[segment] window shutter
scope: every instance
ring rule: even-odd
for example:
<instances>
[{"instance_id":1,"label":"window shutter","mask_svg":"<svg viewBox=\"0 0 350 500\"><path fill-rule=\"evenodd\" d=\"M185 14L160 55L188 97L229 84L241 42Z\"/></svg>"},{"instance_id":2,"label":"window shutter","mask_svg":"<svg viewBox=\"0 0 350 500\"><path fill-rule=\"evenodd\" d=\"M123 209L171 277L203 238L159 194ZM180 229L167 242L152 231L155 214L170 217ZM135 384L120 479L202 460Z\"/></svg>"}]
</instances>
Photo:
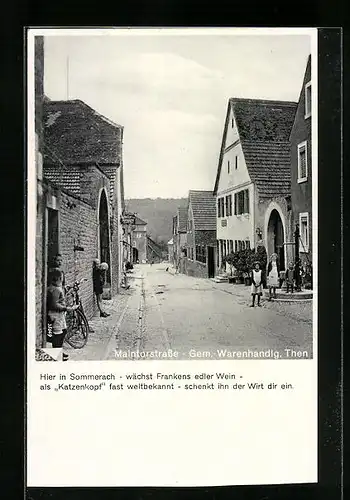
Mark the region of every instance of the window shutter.
<instances>
[{"instance_id":1,"label":"window shutter","mask_svg":"<svg viewBox=\"0 0 350 500\"><path fill-rule=\"evenodd\" d=\"M248 189L244 191L245 195L245 206L244 213L249 214L249 191Z\"/></svg>"},{"instance_id":2,"label":"window shutter","mask_svg":"<svg viewBox=\"0 0 350 500\"><path fill-rule=\"evenodd\" d=\"M235 193L234 196L234 213L236 216L238 212L237 208L239 207L237 207L238 203L237 198L237 193Z\"/></svg>"}]
</instances>

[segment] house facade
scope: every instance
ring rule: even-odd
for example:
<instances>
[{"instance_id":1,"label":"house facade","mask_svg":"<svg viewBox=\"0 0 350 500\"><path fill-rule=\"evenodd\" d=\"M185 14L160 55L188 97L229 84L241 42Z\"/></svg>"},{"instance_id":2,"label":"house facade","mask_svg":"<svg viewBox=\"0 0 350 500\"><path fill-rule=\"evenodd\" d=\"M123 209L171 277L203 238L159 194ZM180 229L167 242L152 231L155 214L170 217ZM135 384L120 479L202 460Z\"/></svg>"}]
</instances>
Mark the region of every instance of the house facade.
<instances>
[{"instance_id":1,"label":"house facade","mask_svg":"<svg viewBox=\"0 0 350 500\"><path fill-rule=\"evenodd\" d=\"M309 56L301 90L295 118L290 137L291 175L291 190L292 222L293 230L298 224L300 233L299 246L299 255L302 265L306 265L312 262L312 148L311 125L311 91L312 87L311 76L311 56Z\"/></svg>"},{"instance_id":2,"label":"house facade","mask_svg":"<svg viewBox=\"0 0 350 500\"><path fill-rule=\"evenodd\" d=\"M291 240L290 157L289 137L294 119L297 104L293 102L250 99L229 99L214 191L216 198L217 242L217 268L222 269L224 257L230 253L249 248L255 248L259 245L264 245L268 254L278 253L282 270L290 257L291 248L289 244Z\"/></svg>"},{"instance_id":3,"label":"house facade","mask_svg":"<svg viewBox=\"0 0 350 500\"><path fill-rule=\"evenodd\" d=\"M134 224L132 234L133 259L133 262L145 263L147 260L147 223L139 217L135 216Z\"/></svg>"},{"instance_id":4,"label":"house facade","mask_svg":"<svg viewBox=\"0 0 350 500\"><path fill-rule=\"evenodd\" d=\"M185 272L184 265L184 258L186 257L187 229L187 223L188 207L178 207L176 215L173 218L173 253L174 257L173 262L174 265L179 267L179 272L183 273Z\"/></svg>"},{"instance_id":5,"label":"house facade","mask_svg":"<svg viewBox=\"0 0 350 500\"><path fill-rule=\"evenodd\" d=\"M88 318L92 316L96 310L92 281L92 267L93 259L97 258L109 264L104 294L107 299L118 292L121 278L122 242L122 228L120 220L123 186L121 181L122 159L121 151L123 130L121 126L114 124L81 101L54 101L46 100L43 107L43 132L44 136L42 198L39 207L43 214L42 242L37 247L37 256L41 252L41 262L36 263L41 272L42 300L42 327L37 339L37 346L44 346L46 339L46 293L48 270L52 263L53 257L59 252L62 256L67 285L71 285L76 281L82 281L80 293L85 311Z\"/></svg>"},{"instance_id":6,"label":"house facade","mask_svg":"<svg viewBox=\"0 0 350 500\"><path fill-rule=\"evenodd\" d=\"M214 277L215 273L216 230L216 201L212 191L200 191L190 190L188 198L187 221L186 246L186 256L182 257L184 270L187 275L201 277Z\"/></svg>"}]
</instances>

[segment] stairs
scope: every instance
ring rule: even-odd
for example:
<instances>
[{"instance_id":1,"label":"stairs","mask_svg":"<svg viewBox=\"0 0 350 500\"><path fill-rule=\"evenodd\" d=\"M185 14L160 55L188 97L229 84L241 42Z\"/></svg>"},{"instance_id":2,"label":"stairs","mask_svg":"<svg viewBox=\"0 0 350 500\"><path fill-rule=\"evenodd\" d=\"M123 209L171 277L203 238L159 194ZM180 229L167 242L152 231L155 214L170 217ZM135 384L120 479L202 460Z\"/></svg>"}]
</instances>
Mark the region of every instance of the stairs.
<instances>
[{"instance_id":1,"label":"stairs","mask_svg":"<svg viewBox=\"0 0 350 500\"><path fill-rule=\"evenodd\" d=\"M212 280L213 281L216 283L228 283L228 276L225 274L221 275L217 275L214 279L213 277Z\"/></svg>"},{"instance_id":2,"label":"stairs","mask_svg":"<svg viewBox=\"0 0 350 500\"><path fill-rule=\"evenodd\" d=\"M286 293L285 289L281 289L276 291L276 299L272 299L272 300L279 301L289 301L287 302L293 301L312 300L313 296L313 291L311 290L305 290L300 292ZM269 290L265 289L267 290L264 290L264 297L267 298L269 297Z\"/></svg>"}]
</instances>

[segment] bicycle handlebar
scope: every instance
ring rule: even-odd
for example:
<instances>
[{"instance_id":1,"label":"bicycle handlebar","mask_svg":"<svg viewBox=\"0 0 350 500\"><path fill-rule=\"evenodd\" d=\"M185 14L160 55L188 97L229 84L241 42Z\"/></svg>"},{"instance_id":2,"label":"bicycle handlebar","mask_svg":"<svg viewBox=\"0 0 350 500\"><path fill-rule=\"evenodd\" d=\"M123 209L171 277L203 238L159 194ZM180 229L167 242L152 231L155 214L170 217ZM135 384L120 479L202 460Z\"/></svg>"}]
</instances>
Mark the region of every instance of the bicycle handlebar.
<instances>
[{"instance_id":1,"label":"bicycle handlebar","mask_svg":"<svg viewBox=\"0 0 350 500\"><path fill-rule=\"evenodd\" d=\"M80 285L82 282L87 281L89 280L86 278L84 278L79 281L75 281L73 285L68 285L65 287L67 291L68 290L69 290L75 287Z\"/></svg>"}]
</instances>

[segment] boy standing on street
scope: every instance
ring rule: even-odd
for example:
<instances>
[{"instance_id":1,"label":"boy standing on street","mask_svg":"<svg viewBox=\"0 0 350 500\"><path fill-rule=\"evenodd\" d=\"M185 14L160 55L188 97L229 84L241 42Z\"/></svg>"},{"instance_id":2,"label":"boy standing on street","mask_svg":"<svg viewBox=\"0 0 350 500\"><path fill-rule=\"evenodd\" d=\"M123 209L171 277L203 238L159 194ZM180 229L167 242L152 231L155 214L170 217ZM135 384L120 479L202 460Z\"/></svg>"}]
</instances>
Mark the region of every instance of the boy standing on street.
<instances>
[{"instance_id":1,"label":"boy standing on street","mask_svg":"<svg viewBox=\"0 0 350 500\"><path fill-rule=\"evenodd\" d=\"M286 293L289 293L289 289L291 289L291 293L293 293L294 289L294 285L295 275L294 267L292 263L290 263L285 275L286 285L287 288Z\"/></svg>"}]
</instances>

